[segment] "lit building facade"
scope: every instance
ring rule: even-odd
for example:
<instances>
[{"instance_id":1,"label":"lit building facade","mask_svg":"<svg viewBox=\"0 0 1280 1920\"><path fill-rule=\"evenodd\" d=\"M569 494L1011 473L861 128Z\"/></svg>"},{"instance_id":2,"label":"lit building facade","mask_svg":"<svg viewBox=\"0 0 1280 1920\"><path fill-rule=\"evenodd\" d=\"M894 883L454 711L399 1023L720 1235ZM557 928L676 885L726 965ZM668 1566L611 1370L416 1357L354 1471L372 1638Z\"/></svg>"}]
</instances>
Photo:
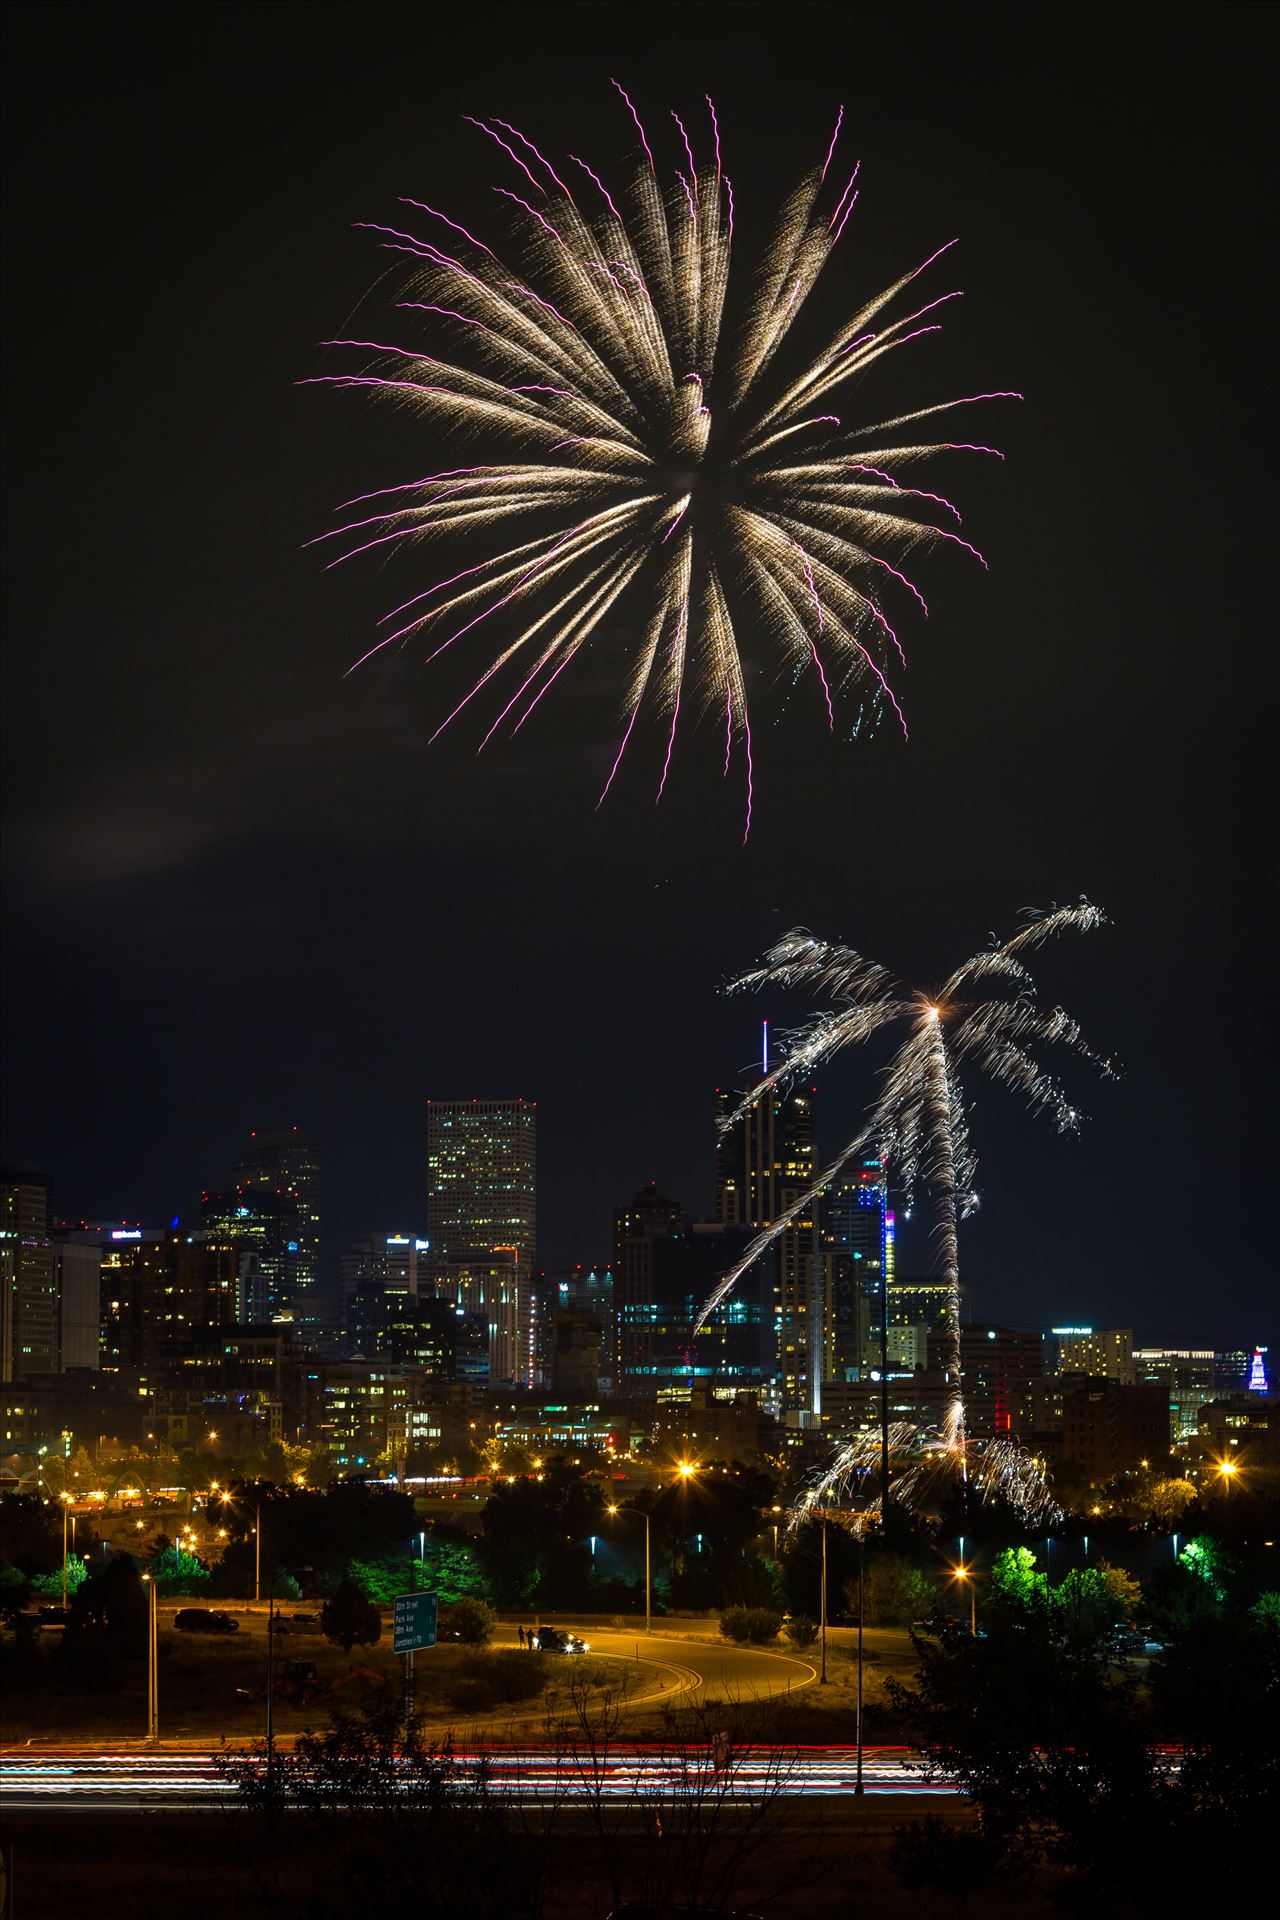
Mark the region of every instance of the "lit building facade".
<instances>
[{"instance_id":1,"label":"lit building facade","mask_svg":"<svg viewBox=\"0 0 1280 1920\"><path fill-rule=\"evenodd\" d=\"M1052 1328L1049 1338L1052 1356L1051 1371L1063 1373L1081 1373L1131 1384L1135 1381L1133 1335L1130 1329L1096 1330L1090 1327L1065 1326Z\"/></svg>"},{"instance_id":2,"label":"lit building facade","mask_svg":"<svg viewBox=\"0 0 1280 1920\"><path fill-rule=\"evenodd\" d=\"M536 1102L519 1099L428 1100L428 1236L441 1262L448 1264L497 1265L507 1270L504 1280L492 1282L503 1297L491 1304L490 1319L494 1329L493 1378L529 1386L536 1370L532 1287L536 1248Z\"/></svg>"}]
</instances>

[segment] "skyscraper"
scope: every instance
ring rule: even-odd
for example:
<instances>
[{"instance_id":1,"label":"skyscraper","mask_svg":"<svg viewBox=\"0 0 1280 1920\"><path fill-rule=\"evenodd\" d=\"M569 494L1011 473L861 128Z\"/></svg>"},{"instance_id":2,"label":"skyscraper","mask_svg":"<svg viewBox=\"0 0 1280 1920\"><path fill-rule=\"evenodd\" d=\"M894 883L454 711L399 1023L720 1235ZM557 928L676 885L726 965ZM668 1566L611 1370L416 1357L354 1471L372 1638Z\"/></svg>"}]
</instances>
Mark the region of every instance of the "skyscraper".
<instances>
[{"instance_id":1,"label":"skyscraper","mask_svg":"<svg viewBox=\"0 0 1280 1920\"><path fill-rule=\"evenodd\" d=\"M771 1088L757 1097L729 1130L719 1132L715 1163L717 1220L722 1227L761 1227L769 1224L813 1183L817 1171L813 1089L780 1094ZM817 1205L786 1228L772 1253L763 1257L759 1284L772 1292L774 1391L779 1411L797 1416L801 1423L817 1420L820 1407L824 1307ZM737 1094L717 1090L717 1117L720 1122L738 1106ZM753 1275L743 1276L743 1288L753 1286Z\"/></svg>"},{"instance_id":2,"label":"skyscraper","mask_svg":"<svg viewBox=\"0 0 1280 1920\"><path fill-rule=\"evenodd\" d=\"M20 1381L34 1374L55 1372L59 1366L59 1326L55 1260L49 1236L49 1181L28 1167L8 1166L0 1176L0 1320L0 1379Z\"/></svg>"},{"instance_id":3,"label":"skyscraper","mask_svg":"<svg viewBox=\"0 0 1280 1920\"><path fill-rule=\"evenodd\" d=\"M315 1289L319 1276L319 1169L314 1141L295 1128L254 1133L235 1165L235 1186L228 1192L203 1195L203 1223L208 1233L231 1237L257 1252L270 1318L316 1319Z\"/></svg>"},{"instance_id":4,"label":"skyscraper","mask_svg":"<svg viewBox=\"0 0 1280 1920\"><path fill-rule=\"evenodd\" d=\"M490 1263L495 1254L509 1255L514 1272L514 1295L505 1302L493 1355L494 1379L531 1385L534 1370L531 1280L535 1262L536 1222L536 1102L519 1099L428 1100L428 1234L433 1252L445 1263Z\"/></svg>"}]
</instances>

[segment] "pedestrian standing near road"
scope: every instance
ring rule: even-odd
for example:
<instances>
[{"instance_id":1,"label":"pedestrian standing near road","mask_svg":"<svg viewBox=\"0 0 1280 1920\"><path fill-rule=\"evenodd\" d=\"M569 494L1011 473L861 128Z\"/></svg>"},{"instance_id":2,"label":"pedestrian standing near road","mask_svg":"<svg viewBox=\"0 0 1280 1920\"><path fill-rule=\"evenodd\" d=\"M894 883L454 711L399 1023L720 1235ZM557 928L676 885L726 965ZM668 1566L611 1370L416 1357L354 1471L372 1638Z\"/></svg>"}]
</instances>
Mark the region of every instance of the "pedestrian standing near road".
<instances>
[{"instance_id":1,"label":"pedestrian standing near road","mask_svg":"<svg viewBox=\"0 0 1280 1920\"><path fill-rule=\"evenodd\" d=\"M517 1630L519 1647L523 1648L525 1645L525 1630L522 1624L519 1624Z\"/></svg>"}]
</instances>

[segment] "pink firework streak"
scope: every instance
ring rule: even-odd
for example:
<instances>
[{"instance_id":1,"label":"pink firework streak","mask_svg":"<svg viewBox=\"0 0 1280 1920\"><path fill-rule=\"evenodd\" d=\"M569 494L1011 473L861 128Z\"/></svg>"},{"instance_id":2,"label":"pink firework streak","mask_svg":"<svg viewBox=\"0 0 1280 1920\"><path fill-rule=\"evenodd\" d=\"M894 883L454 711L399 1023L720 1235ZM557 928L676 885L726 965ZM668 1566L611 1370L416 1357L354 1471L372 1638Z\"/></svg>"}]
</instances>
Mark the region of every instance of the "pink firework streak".
<instances>
[{"instance_id":1,"label":"pink firework streak","mask_svg":"<svg viewBox=\"0 0 1280 1920\"><path fill-rule=\"evenodd\" d=\"M619 225L623 224L621 216L608 190L599 176L589 165L576 154L568 156L588 175L604 198L612 215Z\"/></svg>"},{"instance_id":2,"label":"pink firework streak","mask_svg":"<svg viewBox=\"0 0 1280 1920\"><path fill-rule=\"evenodd\" d=\"M494 192L512 201L519 206L542 226L546 232L561 245L565 244L561 235L541 213L518 195L503 188L494 188Z\"/></svg>"},{"instance_id":3,"label":"pink firework streak","mask_svg":"<svg viewBox=\"0 0 1280 1920\"><path fill-rule=\"evenodd\" d=\"M831 163L839 136L844 116L844 107L842 103L839 108L832 136L820 178L820 182L824 182Z\"/></svg>"},{"instance_id":4,"label":"pink firework streak","mask_svg":"<svg viewBox=\"0 0 1280 1920\"><path fill-rule=\"evenodd\" d=\"M509 133L530 151L569 201L573 204L573 196L565 183L560 178L550 163L534 144L522 132L495 117L494 124Z\"/></svg>"},{"instance_id":5,"label":"pink firework streak","mask_svg":"<svg viewBox=\"0 0 1280 1920\"><path fill-rule=\"evenodd\" d=\"M497 258L492 249L472 234L467 229L438 210L420 201L404 196L400 196L401 204L407 204L427 213L461 235L471 244L491 258Z\"/></svg>"},{"instance_id":6,"label":"pink firework streak","mask_svg":"<svg viewBox=\"0 0 1280 1920\"><path fill-rule=\"evenodd\" d=\"M637 111L628 93L615 79L611 79L611 83L620 94L629 110L640 137L641 143L649 163L651 173L656 174L656 167L653 154L649 146L645 132Z\"/></svg>"},{"instance_id":7,"label":"pink firework streak","mask_svg":"<svg viewBox=\"0 0 1280 1920\"><path fill-rule=\"evenodd\" d=\"M432 313L459 321L466 325L488 332L493 330L485 323L452 309L436 306L421 302L404 301L396 303L399 308L405 310L415 310Z\"/></svg>"},{"instance_id":8,"label":"pink firework streak","mask_svg":"<svg viewBox=\"0 0 1280 1920\"><path fill-rule=\"evenodd\" d=\"M518 154L491 128L472 116L463 115L464 120L484 133L498 145L513 161L529 181L536 191L545 194L545 189Z\"/></svg>"},{"instance_id":9,"label":"pink firework streak","mask_svg":"<svg viewBox=\"0 0 1280 1920\"><path fill-rule=\"evenodd\" d=\"M797 543L796 550L800 555L807 583L816 613L819 637L825 633L825 623L822 605L815 581L811 562L807 553ZM831 692L814 637L806 634L821 683L829 718L829 730L834 731L834 710Z\"/></svg>"},{"instance_id":10,"label":"pink firework streak","mask_svg":"<svg viewBox=\"0 0 1280 1920\"><path fill-rule=\"evenodd\" d=\"M687 157L690 179L697 179L697 167L689 137L681 117L672 109L671 115L681 135Z\"/></svg>"},{"instance_id":11,"label":"pink firework streak","mask_svg":"<svg viewBox=\"0 0 1280 1920\"><path fill-rule=\"evenodd\" d=\"M717 182L722 178L722 172L720 138L717 115L714 103L709 93L705 98L709 111L713 136Z\"/></svg>"}]
</instances>

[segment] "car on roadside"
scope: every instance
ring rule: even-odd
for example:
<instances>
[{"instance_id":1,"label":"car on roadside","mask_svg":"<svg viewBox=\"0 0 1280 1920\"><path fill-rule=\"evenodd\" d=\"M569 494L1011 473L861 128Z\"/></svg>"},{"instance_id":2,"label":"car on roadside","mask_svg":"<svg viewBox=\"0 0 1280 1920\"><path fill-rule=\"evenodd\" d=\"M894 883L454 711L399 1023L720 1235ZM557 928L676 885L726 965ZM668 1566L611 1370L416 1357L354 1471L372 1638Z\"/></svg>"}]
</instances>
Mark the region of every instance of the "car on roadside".
<instances>
[{"instance_id":1,"label":"car on roadside","mask_svg":"<svg viewBox=\"0 0 1280 1920\"><path fill-rule=\"evenodd\" d=\"M175 1630L185 1632L200 1632L214 1634L229 1634L239 1630L239 1621L226 1611L193 1607L180 1609L175 1615L172 1623Z\"/></svg>"},{"instance_id":2,"label":"car on roadside","mask_svg":"<svg viewBox=\"0 0 1280 1920\"><path fill-rule=\"evenodd\" d=\"M319 1616L309 1612L298 1612L291 1616L291 1625L296 1628L301 1627L306 1628L319 1627Z\"/></svg>"},{"instance_id":3,"label":"car on roadside","mask_svg":"<svg viewBox=\"0 0 1280 1920\"><path fill-rule=\"evenodd\" d=\"M541 1651L566 1655L579 1654L589 1651L589 1644L579 1637L563 1629L548 1626L541 1628L536 1637L536 1647Z\"/></svg>"}]
</instances>

